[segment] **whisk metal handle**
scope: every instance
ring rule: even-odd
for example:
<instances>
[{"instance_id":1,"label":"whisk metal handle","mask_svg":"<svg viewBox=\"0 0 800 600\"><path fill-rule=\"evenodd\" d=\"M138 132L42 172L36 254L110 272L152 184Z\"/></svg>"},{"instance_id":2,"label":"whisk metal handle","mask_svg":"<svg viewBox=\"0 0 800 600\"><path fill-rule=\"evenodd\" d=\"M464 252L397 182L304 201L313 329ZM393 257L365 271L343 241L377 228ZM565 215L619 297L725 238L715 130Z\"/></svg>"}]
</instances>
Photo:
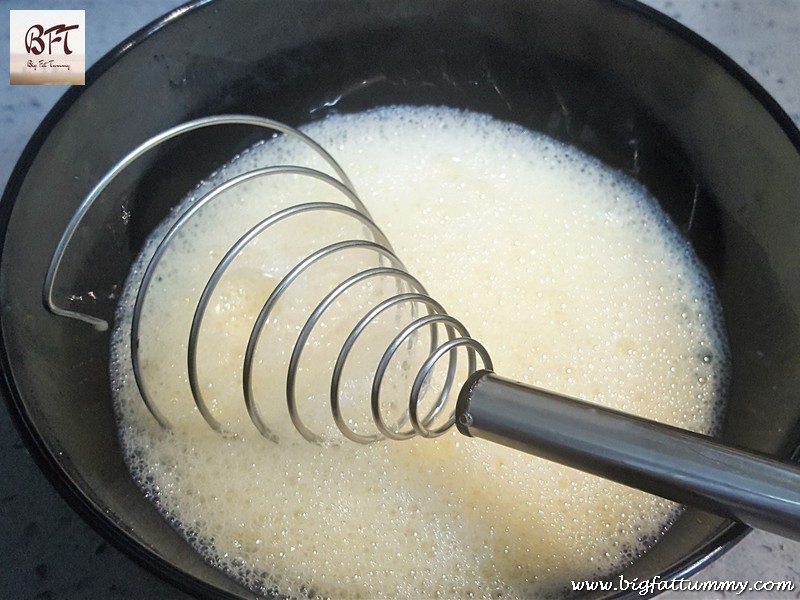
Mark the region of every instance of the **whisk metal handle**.
<instances>
[{"instance_id":1,"label":"whisk metal handle","mask_svg":"<svg viewBox=\"0 0 800 600\"><path fill-rule=\"evenodd\" d=\"M456 424L462 434L485 439L621 483L651 493L793 539L800 540L800 468L765 456L723 445L709 437L531 387L500 377L489 371L477 371L465 384L457 401Z\"/></svg>"}]
</instances>

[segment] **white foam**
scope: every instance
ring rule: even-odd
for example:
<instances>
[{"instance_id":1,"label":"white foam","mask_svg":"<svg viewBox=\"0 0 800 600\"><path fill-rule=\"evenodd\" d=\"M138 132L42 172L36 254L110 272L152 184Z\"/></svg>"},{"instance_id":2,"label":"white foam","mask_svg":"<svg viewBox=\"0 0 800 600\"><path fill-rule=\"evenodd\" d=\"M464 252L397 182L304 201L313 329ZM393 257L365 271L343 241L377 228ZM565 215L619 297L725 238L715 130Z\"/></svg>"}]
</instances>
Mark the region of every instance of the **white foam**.
<instances>
[{"instance_id":1,"label":"white foam","mask_svg":"<svg viewBox=\"0 0 800 600\"><path fill-rule=\"evenodd\" d=\"M235 436L223 437L211 431L194 408L186 379L185 340L194 305L211 270L231 243L258 218L285 204L336 197L322 185L269 180L241 189L202 213L168 253L146 307L141 338L147 387L174 427L164 432L144 408L129 373L129 309L142 265L136 268L123 298L114 339L112 372L122 445L136 482L206 558L256 590L277 589L288 595L334 597L527 597L559 590L571 580L599 576L632 561L658 538L676 513L670 502L526 455L452 433L438 439L324 447L305 442L293 429L279 395L289 351L278 342L299 328L295 308L330 288L323 269L278 309L268 327L269 342L259 347L257 390L262 413L282 439L277 445L259 436L240 402L242 341L277 277L299 255L347 235L348 223L328 217L277 234L250 247L223 283L200 339L203 389L214 413ZM709 280L688 245L642 187L568 147L489 117L440 108L395 107L357 115L332 117L305 129L340 162L412 274L488 348L499 374L695 431L709 432L716 426L727 377L727 356L721 316ZM293 143L279 139L249 152L217 175L220 180L252 167L301 161L323 167ZM321 370L331 350L324 339L313 342L307 370ZM322 376L305 394L324 406L327 384Z\"/></svg>"}]
</instances>

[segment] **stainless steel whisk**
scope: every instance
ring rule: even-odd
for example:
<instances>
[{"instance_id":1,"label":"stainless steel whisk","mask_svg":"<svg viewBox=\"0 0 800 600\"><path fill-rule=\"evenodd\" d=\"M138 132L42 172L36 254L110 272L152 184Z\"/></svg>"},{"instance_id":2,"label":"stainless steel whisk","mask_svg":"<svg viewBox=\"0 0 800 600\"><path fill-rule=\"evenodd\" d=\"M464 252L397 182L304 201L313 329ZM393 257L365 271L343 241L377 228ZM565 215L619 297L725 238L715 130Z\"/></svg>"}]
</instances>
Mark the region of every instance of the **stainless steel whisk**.
<instances>
[{"instance_id":1,"label":"stainless steel whisk","mask_svg":"<svg viewBox=\"0 0 800 600\"><path fill-rule=\"evenodd\" d=\"M370 235L328 244L305 257L289 270L269 295L255 321L244 353L242 391L249 417L263 436L278 440L259 413L252 384L255 350L276 304L307 269L325 259L356 248L376 253L378 264L350 275L335 286L310 313L296 340L287 368L286 399L288 412L297 431L310 442L324 441L304 423L297 408L296 381L299 361L308 339L328 308L354 286L370 278L387 278L398 281L397 293L372 304L349 333L334 364L330 390L330 406L334 422L345 437L357 443L370 443L382 439L405 440L414 436L437 437L455 426L464 435L482 438L577 468L624 484L789 537L800 539L800 469L765 456L725 446L711 438L512 381L494 374L489 354L460 321L449 315L404 266L358 196L340 165L316 142L298 130L269 119L244 115L210 116L181 124L147 140L119 161L94 187L69 222L51 261L42 289L44 304L53 314L86 322L100 330L108 329L107 321L57 305L54 289L59 267L74 234L88 210L111 182L136 159L174 137L203 128L224 125L246 125L264 128L296 139L313 149L332 169L339 179L309 167L282 165L262 167L233 177L202 196L173 222L147 265L135 301L131 329L132 371L143 401L156 420L166 428L170 424L154 403L141 369L138 347L142 306L155 269L169 245L197 211L229 189L255 178L291 175L311 178L329 185L353 206L328 202L299 203L265 216L236 241L213 270L196 307L189 335L187 359L189 383L198 410L214 430L223 430L207 406L198 379L197 343L203 320L218 284L234 260L253 240L277 223L315 212L336 213L356 222ZM379 359L371 382L370 411L375 433L358 433L341 414L340 389L345 363L357 342L380 315L402 304L414 305L413 319L401 325ZM405 416L392 425L383 414L381 394L388 367L400 348L422 329L429 332L430 348L412 383ZM447 372L435 402L423 401L425 387L439 361L447 358ZM457 350L467 350L466 382L455 389ZM444 328L446 339L439 344L438 327Z\"/></svg>"}]
</instances>

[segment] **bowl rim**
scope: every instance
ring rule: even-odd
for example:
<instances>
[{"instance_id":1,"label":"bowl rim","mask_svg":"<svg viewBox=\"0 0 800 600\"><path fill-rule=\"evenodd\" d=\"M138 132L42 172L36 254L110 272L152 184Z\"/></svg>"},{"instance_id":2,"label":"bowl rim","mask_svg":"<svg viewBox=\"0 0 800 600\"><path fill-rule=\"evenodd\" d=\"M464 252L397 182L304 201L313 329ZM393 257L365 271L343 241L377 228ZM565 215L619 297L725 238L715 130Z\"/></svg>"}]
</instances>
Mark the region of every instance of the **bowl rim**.
<instances>
[{"instance_id":1,"label":"bowl rim","mask_svg":"<svg viewBox=\"0 0 800 600\"><path fill-rule=\"evenodd\" d=\"M0 391L16 428L36 464L70 507L89 525L133 561L179 589L199 597L228 598L235 600L239 597L218 589L211 590L207 583L173 566L138 541L85 495L76 481L65 471L58 458L39 435L31 416L18 392L11 373L11 361L6 350L3 323L0 317ZM47 113L25 146L12 171L0 200L0 259L3 253L7 229L17 195L37 154L58 122L87 89L119 60L145 40L187 14L194 12L218 0L191 0L178 6L139 29L102 56L86 72L85 85L70 87ZM763 107L796 149L800 152L800 131L786 112L756 79L715 45L669 16L636 0L595 0L637 13L690 45L713 61L738 82ZM698 551L677 561L662 573L662 581L690 577L717 560L752 530L747 525L728 520L707 543L704 551ZM617 592L606 598L643 598L638 592ZM794 450L793 457L800 454L799 444Z\"/></svg>"}]
</instances>

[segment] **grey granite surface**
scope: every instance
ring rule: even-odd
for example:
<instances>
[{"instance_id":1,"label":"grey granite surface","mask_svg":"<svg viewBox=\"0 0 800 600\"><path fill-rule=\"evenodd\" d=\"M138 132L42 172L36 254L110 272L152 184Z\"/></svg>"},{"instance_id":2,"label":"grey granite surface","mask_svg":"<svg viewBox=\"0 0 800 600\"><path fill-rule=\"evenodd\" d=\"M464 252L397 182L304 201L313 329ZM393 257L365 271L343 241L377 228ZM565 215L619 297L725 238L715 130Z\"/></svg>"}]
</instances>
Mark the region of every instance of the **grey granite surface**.
<instances>
[{"instance_id":1,"label":"grey granite surface","mask_svg":"<svg viewBox=\"0 0 800 600\"><path fill-rule=\"evenodd\" d=\"M186 596L134 564L90 529L61 499L34 464L21 442L5 410L0 409L0 599L90 599L123 598L182 599ZM644 0L648 4L683 23L712 42L739 63L770 92L796 123L800 125L800 0ZM179 4L172 0L145 0L134 2L51 0L0 0L0 54L8 56L8 10L18 8L69 8L86 10L87 63L93 62L135 30ZM740 598L800 598L800 544L757 531L697 576L695 580L791 580L797 589L790 593L745 592ZM4 59L0 80L0 185L4 185L29 136L65 88L48 86L9 86L7 64ZM733 598L735 594L669 593L664 597Z\"/></svg>"}]
</instances>

